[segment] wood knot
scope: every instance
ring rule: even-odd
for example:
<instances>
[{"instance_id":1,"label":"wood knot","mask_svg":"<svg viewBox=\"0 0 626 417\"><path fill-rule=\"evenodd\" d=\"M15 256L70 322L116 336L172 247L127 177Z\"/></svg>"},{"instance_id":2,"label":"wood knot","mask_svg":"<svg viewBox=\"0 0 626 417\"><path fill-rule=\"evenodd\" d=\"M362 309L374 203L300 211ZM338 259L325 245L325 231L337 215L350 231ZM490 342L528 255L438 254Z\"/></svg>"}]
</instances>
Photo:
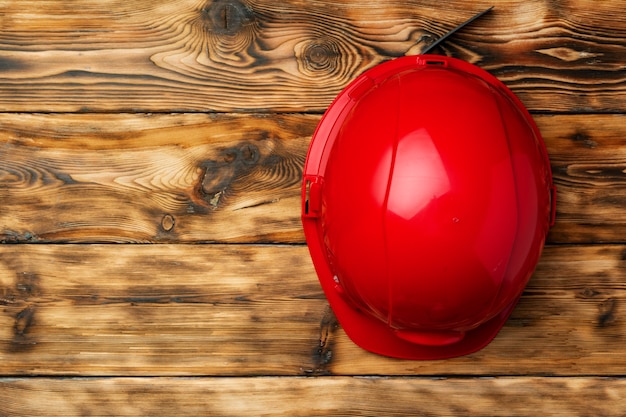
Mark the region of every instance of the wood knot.
<instances>
[{"instance_id":1,"label":"wood knot","mask_svg":"<svg viewBox=\"0 0 626 417\"><path fill-rule=\"evenodd\" d=\"M16 336L23 336L27 333L29 328L33 322L35 309L30 306L19 312L16 316L14 326L14 332Z\"/></svg>"},{"instance_id":2,"label":"wood knot","mask_svg":"<svg viewBox=\"0 0 626 417\"><path fill-rule=\"evenodd\" d=\"M599 312L598 317L598 327L607 327L613 324L616 320L615 314L617 307L617 300L613 298L609 298L600 303L598 307Z\"/></svg>"},{"instance_id":3,"label":"wood knot","mask_svg":"<svg viewBox=\"0 0 626 417\"><path fill-rule=\"evenodd\" d=\"M593 298L601 294L600 292L594 289L587 287L582 290L578 292L577 297L582 298L588 299L589 298Z\"/></svg>"},{"instance_id":4,"label":"wood knot","mask_svg":"<svg viewBox=\"0 0 626 417\"><path fill-rule=\"evenodd\" d=\"M35 339L29 334L31 328L34 322L36 309L32 306L28 306L17 313L13 328L13 337L11 341L11 345L9 347L9 351L14 352L29 350L33 348L37 343Z\"/></svg>"},{"instance_id":5,"label":"wood knot","mask_svg":"<svg viewBox=\"0 0 626 417\"><path fill-rule=\"evenodd\" d=\"M587 133L579 131L578 131L571 135L571 139L573 142L582 144L584 147L592 149L597 147L598 143L593 140L592 139Z\"/></svg>"},{"instance_id":6,"label":"wood knot","mask_svg":"<svg viewBox=\"0 0 626 417\"><path fill-rule=\"evenodd\" d=\"M161 223L161 227L162 227L164 231L168 232L172 230L174 228L175 224L175 219L172 215L168 214L166 214L162 219Z\"/></svg>"},{"instance_id":7,"label":"wood knot","mask_svg":"<svg viewBox=\"0 0 626 417\"><path fill-rule=\"evenodd\" d=\"M224 149L221 153L221 157L216 160L209 160L205 161L201 164L201 168L204 169L204 173L201 177L200 188L200 193L212 209L217 209L227 189L235 179L248 173L257 165L261 157L261 153L258 147L251 143L244 143L237 146Z\"/></svg>"},{"instance_id":8,"label":"wood knot","mask_svg":"<svg viewBox=\"0 0 626 417\"><path fill-rule=\"evenodd\" d=\"M340 66L341 52L338 43L328 39L320 39L306 44L298 54L301 65L301 72L306 73L333 73Z\"/></svg>"},{"instance_id":9,"label":"wood knot","mask_svg":"<svg viewBox=\"0 0 626 417\"><path fill-rule=\"evenodd\" d=\"M318 342L313 351L312 359L314 367L306 371L307 374L322 375L330 374L330 370L328 368L333 359L333 350L336 331L340 327L337 319L331 308L328 305L320 323L320 336Z\"/></svg>"},{"instance_id":10,"label":"wood knot","mask_svg":"<svg viewBox=\"0 0 626 417\"><path fill-rule=\"evenodd\" d=\"M246 26L253 22L254 18L254 14L250 8L241 0L212 0L202 8L203 16L208 30L223 35L232 36L237 34Z\"/></svg>"},{"instance_id":11,"label":"wood knot","mask_svg":"<svg viewBox=\"0 0 626 417\"><path fill-rule=\"evenodd\" d=\"M243 164L248 166L257 164L260 158L260 153L258 147L254 145L248 143L242 145L239 149L239 155Z\"/></svg>"}]
</instances>

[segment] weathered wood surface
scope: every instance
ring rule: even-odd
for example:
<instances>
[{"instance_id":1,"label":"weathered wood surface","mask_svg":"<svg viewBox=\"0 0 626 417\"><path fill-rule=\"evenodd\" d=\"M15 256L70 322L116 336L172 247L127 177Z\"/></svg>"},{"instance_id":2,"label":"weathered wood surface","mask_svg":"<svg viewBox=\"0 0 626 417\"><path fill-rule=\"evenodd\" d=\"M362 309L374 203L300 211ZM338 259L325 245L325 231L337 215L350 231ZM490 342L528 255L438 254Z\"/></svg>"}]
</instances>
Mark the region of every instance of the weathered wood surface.
<instances>
[{"instance_id":1,"label":"weathered wood surface","mask_svg":"<svg viewBox=\"0 0 626 417\"><path fill-rule=\"evenodd\" d=\"M623 375L626 371L626 356L623 351L626 323L622 318L626 294L626 245L549 246L518 307L496 339L487 348L475 354L446 361L406 361L390 359L365 352L352 343L335 322L320 289L305 246L201 245L5 245L0 246L1 305L0 324L0 375L240 375L504 375Z\"/></svg>"},{"instance_id":2,"label":"weathered wood surface","mask_svg":"<svg viewBox=\"0 0 626 417\"><path fill-rule=\"evenodd\" d=\"M94 1L69 2L65 1L1 1L0 5L0 108L6 111L48 112L87 111L223 111L254 110L323 112L339 90L363 71L387 59L415 53L475 13L496 3L496 10L446 43L444 52L478 64L495 74L512 88L531 110L545 112L621 112L625 111L626 75L623 58L626 45L626 27L623 20L624 1L524 1L454 2L444 5L438 0L416 2L364 0L358 2L327 0L310 1L204 0Z\"/></svg>"},{"instance_id":3,"label":"weathered wood surface","mask_svg":"<svg viewBox=\"0 0 626 417\"><path fill-rule=\"evenodd\" d=\"M626 381L622 379L594 378L502 378L492 379L402 378L265 378L164 378L160 379L132 378L43 380L39 379L0 379L0 399L8 415L45 415L51 417L69 417L91 415L107 415L134 416L174 415L179 416L237 416L241 417L280 416L290 417L305 416L472 416L476 415L509 417L526 416L622 416L626 406Z\"/></svg>"},{"instance_id":4,"label":"weathered wood surface","mask_svg":"<svg viewBox=\"0 0 626 417\"><path fill-rule=\"evenodd\" d=\"M303 240L299 215L301 176L310 136L319 120L319 116L297 115L153 115L6 115L0 115L0 158L5 162L0 168L0 241L38 241L125 242L272 241L291 242Z\"/></svg>"},{"instance_id":5,"label":"weathered wood surface","mask_svg":"<svg viewBox=\"0 0 626 417\"><path fill-rule=\"evenodd\" d=\"M0 0L0 243L0 301L0 416L72 415L377 415L517 415L618 416L626 410L624 335L626 256L626 128L625 1L499 0L492 2L302 0L122 0L30 1ZM491 345L473 355L442 361L402 361L367 353L353 344L333 318L313 271L300 225L300 177L310 137L322 113L338 92L363 71L391 58L416 53L463 20L495 3L495 10L449 40L438 51L476 63L504 81L531 110L545 138L559 192L557 218L540 263L515 312Z\"/></svg>"},{"instance_id":6,"label":"weathered wood surface","mask_svg":"<svg viewBox=\"0 0 626 417\"><path fill-rule=\"evenodd\" d=\"M214 115L186 114L164 115L82 115L0 114L0 201L0 242L267 242L304 243L300 219L300 182L308 144L320 116L309 115ZM548 147L558 191L557 222L548 239L552 243L624 242L626 235L626 123L623 115L571 115L549 116L536 116Z\"/></svg>"}]
</instances>

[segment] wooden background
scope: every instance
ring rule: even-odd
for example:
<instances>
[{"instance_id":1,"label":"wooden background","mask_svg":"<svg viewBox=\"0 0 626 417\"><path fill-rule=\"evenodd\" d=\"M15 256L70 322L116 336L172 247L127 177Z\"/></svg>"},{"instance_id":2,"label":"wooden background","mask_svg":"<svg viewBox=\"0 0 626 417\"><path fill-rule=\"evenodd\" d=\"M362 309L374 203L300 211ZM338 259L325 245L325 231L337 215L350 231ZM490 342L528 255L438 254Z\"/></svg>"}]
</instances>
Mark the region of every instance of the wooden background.
<instances>
[{"instance_id":1,"label":"wooden background","mask_svg":"<svg viewBox=\"0 0 626 417\"><path fill-rule=\"evenodd\" d=\"M0 416L174 415L179 416L360 416L503 415L622 416L626 411L626 126L626 1L575 0L417 1L397 0L132 0L0 0ZM330 312L309 258L300 223L299 186L308 143L318 121L336 94L351 80L378 63L407 54L415 54L461 21L495 3L494 11L452 38L436 51L475 63L503 80L530 109L545 138L559 192L557 219L540 263L515 312L495 340L479 353L444 361L406 361L386 358L362 351L348 339Z\"/></svg>"}]
</instances>

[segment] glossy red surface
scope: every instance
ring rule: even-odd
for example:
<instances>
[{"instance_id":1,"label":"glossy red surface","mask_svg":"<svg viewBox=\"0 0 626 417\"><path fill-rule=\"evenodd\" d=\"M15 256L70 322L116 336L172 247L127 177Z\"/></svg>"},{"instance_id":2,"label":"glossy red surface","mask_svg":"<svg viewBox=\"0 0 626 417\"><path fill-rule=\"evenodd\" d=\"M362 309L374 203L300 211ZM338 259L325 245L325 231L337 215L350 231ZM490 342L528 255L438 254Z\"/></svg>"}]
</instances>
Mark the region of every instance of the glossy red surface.
<instances>
[{"instance_id":1,"label":"glossy red surface","mask_svg":"<svg viewBox=\"0 0 626 417\"><path fill-rule=\"evenodd\" d=\"M511 313L539 259L553 215L554 192L548 157L539 131L519 100L499 80L467 62L442 56L403 57L377 66L359 77L339 95L327 111L313 137L305 167L303 189L303 226L313 262L325 293L341 325L352 340L365 349L385 355L413 359L436 359L462 355L481 349L493 339Z\"/></svg>"}]
</instances>

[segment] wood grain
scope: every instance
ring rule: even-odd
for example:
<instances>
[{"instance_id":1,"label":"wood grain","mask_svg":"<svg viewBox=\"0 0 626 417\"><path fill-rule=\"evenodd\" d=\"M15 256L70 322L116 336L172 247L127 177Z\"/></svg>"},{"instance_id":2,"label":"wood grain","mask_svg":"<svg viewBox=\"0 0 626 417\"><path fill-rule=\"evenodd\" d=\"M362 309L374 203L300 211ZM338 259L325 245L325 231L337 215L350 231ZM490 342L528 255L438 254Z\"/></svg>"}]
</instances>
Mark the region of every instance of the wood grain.
<instances>
[{"instance_id":1,"label":"wood grain","mask_svg":"<svg viewBox=\"0 0 626 417\"><path fill-rule=\"evenodd\" d=\"M510 417L542 415L557 416L622 416L626 401L626 380L587 377L567 378L470 378L466 379L444 378L265 378L154 378L24 379L0 379L0 398L4 412L10 415L39 415L66 417L93 415L143 416L151 415L204 416L339 416L458 416L481 415Z\"/></svg>"},{"instance_id":2,"label":"wood grain","mask_svg":"<svg viewBox=\"0 0 626 417\"><path fill-rule=\"evenodd\" d=\"M319 321L326 308L316 280L312 277L305 248L174 245L115 245L33 245L2 245L0 249L0 276L2 280L2 314L0 318L0 374L130 375L135 374L183 375L222 374L304 374L303 368L311 368L319 338Z\"/></svg>"},{"instance_id":3,"label":"wood grain","mask_svg":"<svg viewBox=\"0 0 626 417\"><path fill-rule=\"evenodd\" d=\"M0 157L4 162L0 169L0 241L80 242L247 241L302 241L300 219L300 182L309 139L320 117L303 115L243 115L101 115L97 118L87 115L6 115L0 115Z\"/></svg>"},{"instance_id":4,"label":"wood grain","mask_svg":"<svg viewBox=\"0 0 626 417\"><path fill-rule=\"evenodd\" d=\"M623 114L609 116L584 116L576 117L552 116L535 118L547 145L553 172L554 180L558 190L557 203L557 221L548 238L552 242L570 243L579 242L621 242L626 234L626 132L626 119Z\"/></svg>"},{"instance_id":5,"label":"wood grain","mask_svg":"<svg viewBox=\"0 0 626 417\"><path fill-rule=\"evenodd\" d=\"M496 339L486 348L475 354L444 361L402 361L367 353L351 342L334 320L315 276L306 246L225 245L0 245L0 285L2 310L0 314L0 375L140 376L145 375L197 376L302 375L588 375L607 376L624 375L626 367L623 345L626 323L622 316L626 295L623 279L626 269L625 245L556 246L548 247L516 310Z\"/></svg>"},{"instance_id":6,"label":"wood grain","mask_svg":"<svg viewBox=\"0 0 626 417\"><path fill-rule=\"evenodd\" d=\"M0 6L0 416L174 415L179 416L448 416L622 416L626 407L626 357L624 353L626 286L626 128L625 1L553 0L440 1L268 0L4 0ZM310 136L332 99L355 77L383 61L417 53L463 20L494 4L496 9L443 44L435 52L467 60L494 74L513 90L533 113L546 141L558 190L557 221L536 271L512 316L491 344L475 354L443 361L402 361L368 353L350 341L329 308L310 261L300 225L300 180Z\"/></svg>"},{"instance_id":7,"label":"wood grain","mask_svg":"<svg viewBox=\"0 0 626 417\"><path fill-rule=\"evenodd\" d=\"M446 43L439 51L473 62L495 74L511 87L533 112L623 112L626 81L623 53L626 42L626 28L622 22L623 1L593 2L587 0L550 2L542 0L523 1L457 2L442 8L440 1L339 1L201 0L81 1L78 8L75 2L10 0L1 2L0 53L0 106L4 111L87 112L150 111L154 112L267 110L272 111L323 112L339 91L362 72L383 61L407 54L416 54L433 41L475 13L495 4L496 10Z\"/></svg>"},{"instance_id":8,"label":"wood grain","mask_svg":"<svg viewBox=\"0 0 626 417\"><path fill-rule=\"evenodd\" d=\"M300 220L300 185L303 166L310 138L320 116L306 115L225 114L221 115L182 114L169 115L121 114L78 115L0 114L0 202L0 241L9 242L267 242L304 243ZM558 190L557 221L548 239L552 243L624 242L626 235L626 126L623 115L576 115L538 116L536 120L546 141Z\"/></svg>"}]
</instances>

